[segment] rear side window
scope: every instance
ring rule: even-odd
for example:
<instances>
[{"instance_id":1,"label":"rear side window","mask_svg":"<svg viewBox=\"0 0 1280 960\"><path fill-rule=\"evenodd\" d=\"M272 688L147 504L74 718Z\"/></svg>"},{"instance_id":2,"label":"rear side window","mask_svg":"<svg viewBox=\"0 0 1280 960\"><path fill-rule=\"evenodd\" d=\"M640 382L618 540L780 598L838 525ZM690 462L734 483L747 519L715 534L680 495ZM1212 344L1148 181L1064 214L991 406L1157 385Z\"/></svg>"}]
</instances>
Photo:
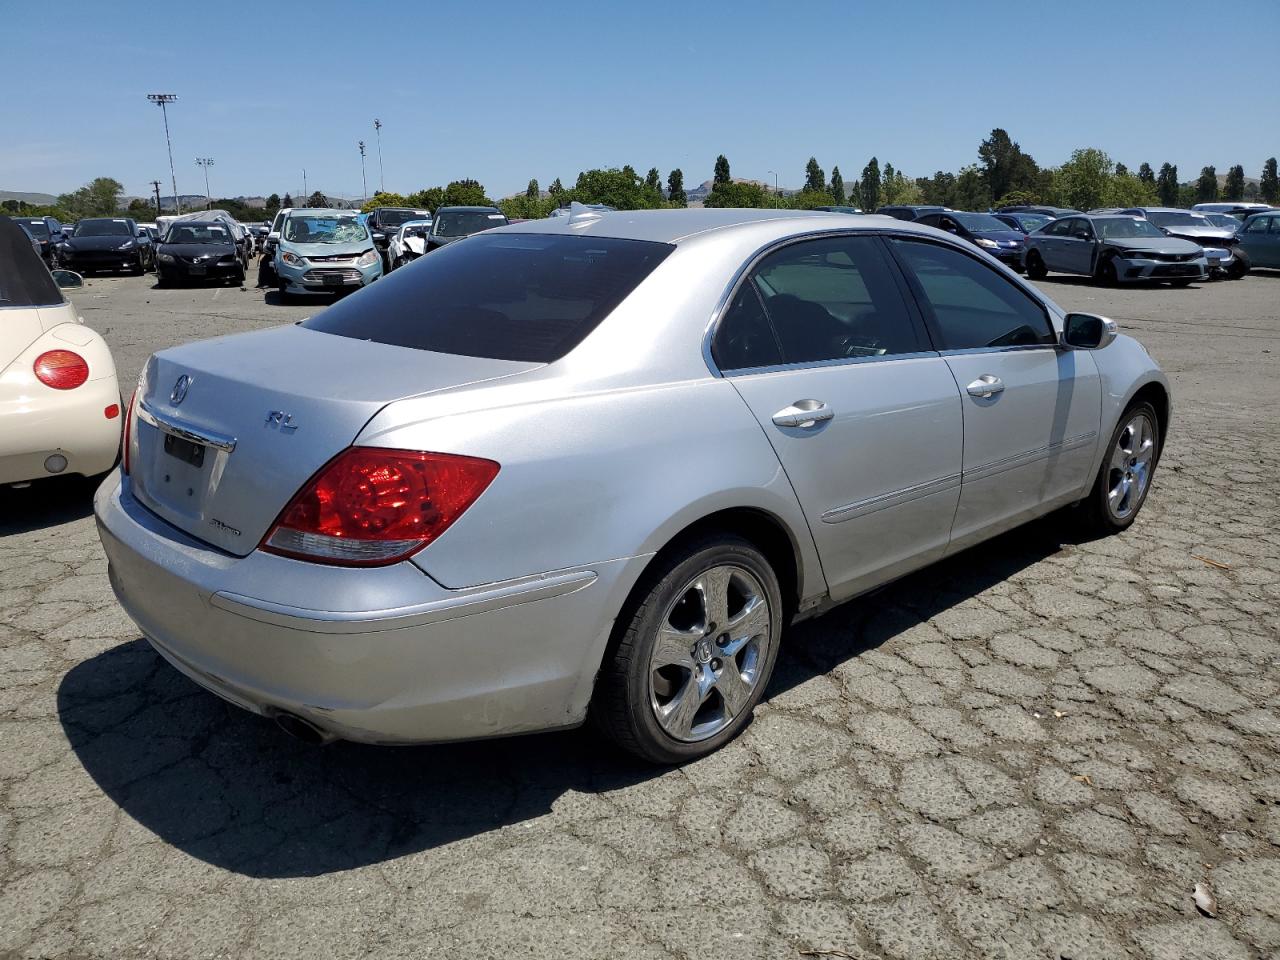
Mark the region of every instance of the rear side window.
<instances>
[{"instance_id":1,"label":"rear side window","mask_svg":"<svg viewBox=\"0 0 1280 960\"><path fill-rule=\"evenodd\" d=\"M993 347L1033 346L1056 342L1044 307L994 269L965 254L942 245L895 238L893 244L923 298L923 304L932 315L934 325L942 350L963 350Z\"/></svg>"},{"instance_id":2,"label":"rear side window","mask_svg":"<svg viewBox=\"0 0 1280 960\"><path fill-rule=\"evenodd\" d=\"M675 249L664 243L592 237L508 233L476 236L443 247L303 322L303 326L327 333L415 349L477 357L528 362L554 362L575 347Z\"/></svg>"}]
</instances>

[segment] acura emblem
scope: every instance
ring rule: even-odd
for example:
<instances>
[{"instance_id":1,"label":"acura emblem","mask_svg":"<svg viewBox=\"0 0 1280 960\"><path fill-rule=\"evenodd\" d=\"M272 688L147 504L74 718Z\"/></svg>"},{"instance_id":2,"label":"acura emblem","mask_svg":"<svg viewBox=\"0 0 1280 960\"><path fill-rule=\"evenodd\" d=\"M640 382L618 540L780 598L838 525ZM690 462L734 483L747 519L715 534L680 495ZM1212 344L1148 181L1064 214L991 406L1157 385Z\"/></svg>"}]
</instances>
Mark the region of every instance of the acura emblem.
<instances>
[{"instance_id":1,"label":"acura emblem","mask_svg":"<svg viewBox=\"0 0 1280 960\"><path fill-rule=\"evenodd\" d=\"M170 396L171 403L175 406L180 405L186 397L191 380L187 374L183 374L177 379Z\"/></svg>"}]
</instances>

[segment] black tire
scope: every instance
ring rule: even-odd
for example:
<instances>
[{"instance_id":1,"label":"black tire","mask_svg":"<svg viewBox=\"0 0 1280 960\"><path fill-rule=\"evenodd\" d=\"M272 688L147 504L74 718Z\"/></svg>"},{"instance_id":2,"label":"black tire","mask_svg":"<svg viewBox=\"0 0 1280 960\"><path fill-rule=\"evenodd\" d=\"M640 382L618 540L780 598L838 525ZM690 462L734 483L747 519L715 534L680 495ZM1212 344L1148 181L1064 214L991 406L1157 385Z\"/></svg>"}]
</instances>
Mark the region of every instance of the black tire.
<instances>
[{"instance_id":1,"label":"black tire","mask_svg":"<svg viewBox=\"0 0 1280 960\"><path fill-rule=\"evenodd\" d=\"M1193 279L1179 279L1170 281L1169 280L1171 287L1182 288L1188 287L1193 281Z\"/></svg>"},{"instance_id":2,"label":"black tire","mask_svg":"<svg viewBox=\"0 0 1280 960\"><path fill-rule=\"evenodd\" d=\"M1114 286L1118 285L1119 281L1115 258L1113 257L1105 257L1098 264L1096 270L1096 277L1101 284L1108 286Z\"/></svg>"},{"instance_id":3,"label":"black tire","mask_svg":"<svg viewBox=\"0 0 1280 960\"><path fill-rule=\"evenodd\" d=\"M237 286L242 286L245 284L247 276L246 271L243 265L240 265L232 278Z\"/></svg>"},{"instance_id":4,"label":"black tire","mask_svg":"<svg viewBox=\"0 0 1280 960\"><path fill-rule=\"evenodd\" d=\"M291 303L291 298L288 292L286 283L282 281L278 281L277 286L278 302L283 305Z\"/></svg>"},{"instance_id":5,"label":"black tire","mask_svg":"<svg viewBox=\"0 0 1280 960\"><path fill-rule=\"evenodd\" d=\"M136 276L141 276L146 273L146 269L144 255L140 252L137 257L137 262L131 267L130 272Z\"/></svg>"},{"instance_id":6,"label":"black tire","mask_svg":"<svg viewBox=\"0 0 1280 960\"><path fill-rule=\"evenodd\" d=\"M1231 266L1226 271L1227 278L1233 280L1237 280L1241 279L1248 274L1251 268L1251 262L1246 252L1238 247L1233 250L1234 261Z\"/></svg>"},{"instance_id":7,"label":"black tire","mask_svg":"<svg viewBox=\"0 0 1280 960\"><path fill-rule=\"evenodd\" d=\"M1047 275L1048 271L1042 257L1038 252L1033 250L1028 253L1026 257L1025 266L1027 276L1033 280L1039 280L1044 279Z\"/></svg>"},{"instance_id":8,"label":"black tire","mask_svg":"<svg viewBox=\"0 0 1280 960\"><path fill-rule=\"evenodd\" d=\"M645 574L619 616L596 685L590 712L595 725L618 746L642 759L658 764L679 764L710 754L737 736L747 724L768 683L776 660L785 612L777 576L762 553L750 542L729 534L707 534L669 549ZM739 710L729 718L726 701L716 685L708 694L703 706L719 705L724 725L702 739L681 740L666 731L658 721L656 683L662 679L651 673L651 662L661 623L670 619L689 597L697 595L692 583L704 573L728 568L746 575L744 579L761 588L759 598L767 603L768 625L767 646L756 645L752 685ZM738 656L747 654L746 646L723 661L715 655L728 633L715 637L720 625L703 620L701 627L691 629L695 654L689 661L695 670L716 672L739 666ZM728 620L732 622L732 587L726 589ZM686 695L696 686L692 673L684 682Z\"/></svg>"},{"instance_id":9,"label":"black tire","mask_svg":"<svg viewBox=\"0 0 1280 960\"><path fill-rule=\"evenodd\" d=\"M1090 530L1102 536L1121 532L1131 526L1141 509L1150 490L1161 449L1160 423L1151 404L1143 400L1130 405L1122 415L1106 446L1095 482L1089 494L1079 505ZM1135 501L1126 512L1114 509L1115 500L1112 495L1118 481L1113 460L1122 436L1139 415L1146 417L1151 429L1151 456L1145 479Z\"/></svg>"},{"instance_id":10,"label":"black tire","mask_svg":"<svg viewBox=\"0 0 1280 960\"><path fill-rule=\"evenodd\" d=\"M391 269L393 270L398 269L406 265L407 261L403 256L395 258L392 262Z\"/></svg>"}]
</instances>

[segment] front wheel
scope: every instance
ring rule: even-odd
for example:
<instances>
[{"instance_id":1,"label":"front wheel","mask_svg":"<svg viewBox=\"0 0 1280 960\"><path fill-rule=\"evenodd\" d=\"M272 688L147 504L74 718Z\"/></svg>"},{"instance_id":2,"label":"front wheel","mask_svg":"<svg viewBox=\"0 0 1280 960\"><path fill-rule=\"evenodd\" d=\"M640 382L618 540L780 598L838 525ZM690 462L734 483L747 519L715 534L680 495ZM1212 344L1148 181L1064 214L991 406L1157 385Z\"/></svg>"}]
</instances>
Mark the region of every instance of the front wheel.
<instances>
[{"instance_id":1,"label":"front wheel","mask_svg":"<svg viewBox=\"0 0 1280 960\"><path fill-rule=\"evenodd\" d=\"M1119 533L1131 526L1145 501L1160 452L1159 422L1152 405L1144 401L1132 405L1124 412L1112 436L1093 488L1083 505L1089 525L1099 534Z\"/></svg>"},{"instance_id":2,"label":"front wheel","mask_svg":"<svg viewBox=\"0 0 1280 960\"><path fill-rule=\"evenodd\" d=\"M755 546L738 537L725 534L704 537L682 546L646 576L617 621L614 641L602 667L592 705L592 715L598 726L619 746L648 761L668 764L685 762L713 752L738 735L747 723L769 680L778 653L784 610L778 579L767 560Z\"/></svg>"},{"instance_id":3,"label":"front wheel","mask_svg":"<svg viewBox=\"0 0 1280 960\"><path fill-rule=\"evenodd\" d=\"M1113 286L1117 285L1119 281L1115 258L1109 257L1100 262L1097 268L1096 275L1099 281L1106 286Z\"/></svg>"},{"instance_id":4,"label":"front wheel","mask_svg":"<svg viewBox=\"0 0 1280 960\"><path fill-rule=\"evenodd\" d=\"M1034 280L1039 280L1044 279L1047 275L1048 271L1043 259L1039 252L1035 251L1031 251L1027 255L1025 263L1026 272L1028 277Z\"/></svg>"},{"instance_id":5,"label":"front wheel","mask_svg":"<svg viewBox=\"0 0 1280 960\"><path fill-rule=\"evenodd\" d=\"M1251 262L1245 252L1238 248L1233 251L1234 258L1233 262L1226 272L1227 277L1232 280L1238 280L1243 278L1251 269Z\"/></svg>"}]
</instances>

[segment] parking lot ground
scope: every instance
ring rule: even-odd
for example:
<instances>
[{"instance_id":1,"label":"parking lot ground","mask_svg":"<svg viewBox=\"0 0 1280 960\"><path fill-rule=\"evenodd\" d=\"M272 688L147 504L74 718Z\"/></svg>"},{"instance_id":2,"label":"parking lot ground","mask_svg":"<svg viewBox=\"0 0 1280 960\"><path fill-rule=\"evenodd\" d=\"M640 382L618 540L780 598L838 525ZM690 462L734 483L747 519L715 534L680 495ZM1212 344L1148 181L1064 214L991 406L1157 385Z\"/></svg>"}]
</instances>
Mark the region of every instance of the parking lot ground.
<instances>
[{"instance_id":1,"label":"parking lot ground","mask_svg":"<svg viewBox=\"0 0 1280 960\"><path fill-rule=\"evenodd\" d=\"M1041 284L1063 306L1113 315L1161 361L1175 385L1173 428L1144 513L1126 535L1086 542L1062 515L1007 535L794 630L754 724L723 752L679 770L650 769L620 758L586 732L427 748L307 747L189 683L154 654L112 598L83 483L51 483L0 496L0 957L486 957L789 958L819 954L863 958L1108 958L1257 960L1280 952L1280 275L1177 289L1107 289L1072 281ZM151 351L183 341L296 320L316 308L275 305L250 288L153 290L151 278L96 279L74 296L86 321L107 336L127 384ZM1200 883L1216 898L1215 918L1200 914L1191 897Z\"/></svg>"}]
</instances>

